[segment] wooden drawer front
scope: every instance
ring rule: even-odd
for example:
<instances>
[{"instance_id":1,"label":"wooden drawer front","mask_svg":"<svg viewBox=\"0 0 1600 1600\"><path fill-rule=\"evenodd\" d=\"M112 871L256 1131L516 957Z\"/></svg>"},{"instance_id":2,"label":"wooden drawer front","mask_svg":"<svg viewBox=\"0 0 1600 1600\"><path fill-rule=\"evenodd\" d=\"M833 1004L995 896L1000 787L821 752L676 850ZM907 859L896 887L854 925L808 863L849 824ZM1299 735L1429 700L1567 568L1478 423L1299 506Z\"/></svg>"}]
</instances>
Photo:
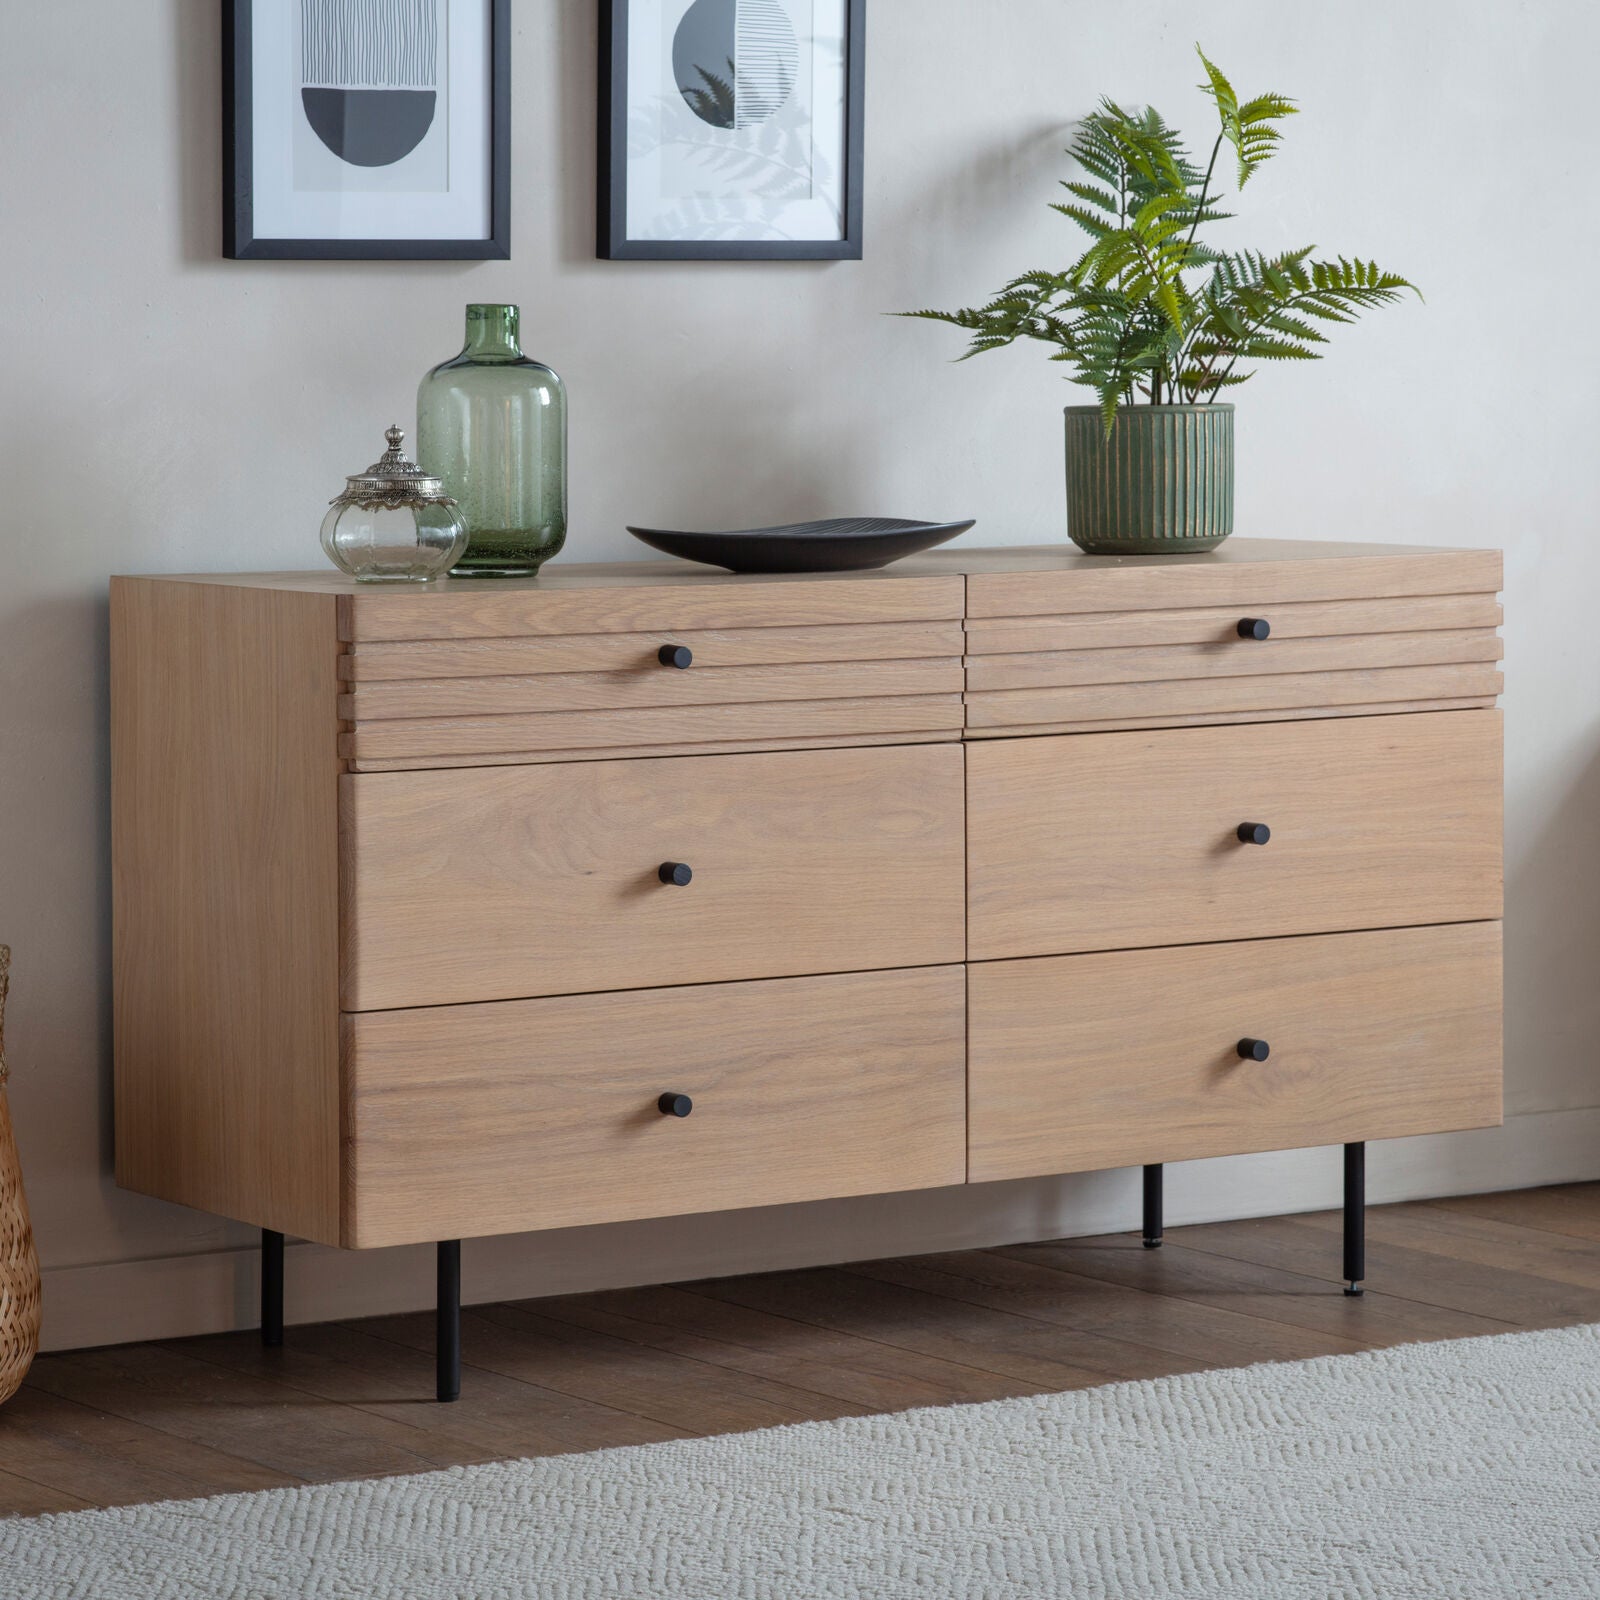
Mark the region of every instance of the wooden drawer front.
<instances>
[{"instance_id":1,"label":"wooden drawer front","mask_svg":"<svg viewBox=\"0 0 1600 1600\"><path fill-rule=\"evenodd\" d=\"M1502 674L1490 663L1400 669L1347 671L1224 678L1209 682L1199 679L968 694L967 731L972 738L1006 737L1029 732L1097 732L1117 729L1369 715L1391 715L1410 711L1467 709L1493 706L1503 686Z\"/></svg>"},{"instance_id":2,"label":"wooden drawer front","mask_svg":"<svg viewBox=\"0 0 1600 1600\"><path fill-rule=\"evenodd\" d=\"M1497 555L1488 551L1373 559L1281 562L1242 566L1168 565L1156 571L1123 568L1036 574L1037 587L1023 586L1017 574L974 575L968 636L968 732L975 738L1013 735L1020 731L1085 731L1490 705L1501 689ZM1266 640L1240 637L1239 624L1247 618L1270 625Z\"/></svg>"},{"instance_id":3,"label":"wooden drawer front","mask_svg":"<svg viewBox=\"0 0 1600 1600\"><path fill-rule=\"evenodd\" d=\"M1103 689L1128 685L1155 686L1177 705L1188 690L1179 680L1201 683L1209 680L1316 675L1334 683L1344 674L1406 668L1492 664L1503 656L1502 641L1492 628L1456 631L1408 632L1250 642L1239 639L1235 624L1232 640L1178 645L1050 651L974 657L968 665L968 687L973 690ZM1060 702L1092 712L1103 697L1097 693Z\"/></svg>"},{"instance_id":4,"label":"wooden drawer front","mask_svg":"<svg viewBox=\"0 0 1600 1600\"><path fill-rule=\"evenodd\" d=\"M687 647L692 653L696 668L673 676L687 680L695 670L782 666L810 663L856 663L959 657L965 649L962 622L954 618L940 621L709 630L682 629L641 632L355 644L340 659L340 677L346 684L358 684L357 695L369 685L456 679L518 678L531 675L624 672L649 678L660 676L659 650L666 645Z\"/></svg>"},{"instance_id":5,"label":"wooden drawer front","mask_svg":"<svg viewBox=\"0 0 1600 1600\"><path fill-rule=\"evenodd\" d=\"M349 1011L960 961L964 955L963 752L954 744L346 777L342 780L345 930L342 1004ZM688 864L694 878L685 888L662 884L658 870L667 861Z\"/></svg>"},{"instance_id":6,"label":"wooden drawer front","mask_svg":"<svg viewBox=\"0 0 1600 1600\"><path fill-rule=\"evenodd\" d=\"M1236 629L1245 612L1239 606L1092 612L1063 615L973 618L966 625L968 654L980 658L1162 646L1204 646L1211 660L1251 657ZM1349 635L1460 632L1499 628L1504 610L1493 592L1471 594L1405 596L1385 599L1273 603L1270 607L1271 641L1324 640Z\"/></svg>"},{"instance_id":7,"label":"wooden drawer front","mask_svg":"<svg viewBox=\"0 0 1600 1600\"><path fill-rule=\"evenodd\" d=\"M981 964L970 968L969 1167L972 1182L1496 1125L1501 1117L1501 952L1497 922ZM1242 1038L1266 1040L1272 1053L1266 1062L1240 1059Z\"/></svg>"},{"instance_id":8,"label":"wooden drawer front","mask_svg":"<svg viewBox=\"0 0 1600 1600\"><path fill-rule=\"evenodd\" d=\"M631 752L802 744L833 739L900 743L922 738L958 739L962 728L962 635L957 621L939 627L872 629L775 629L774 654L830 646L825 635L840 635L833 648L876 651L859 658L717 664L757 653L748 635L735 635L728 651L695 650L690 670L663 667L657 653L637 650L641 635L613 635L627 641L627 660L620 666L543 673L533 663L547 658L545 642L516 640L473 642L477 657L454 645L383 646L394 653L372 662L359 646L348 658L355 676L339 699L339 714L349 726L340 750L355 771L604 757ZM450 668L437 677L365 677L371 670L391 675L407 666L420 672ZM890 652L911 646L943 649L943 656L897 656ZM475 660L482 667L529 667L469 677L462 669ZM571 650L565 665L604 657L606 650Z\"/></svg>"},{"instance_id":9,"label":"wooden drawer front","mask_svg":"<svg viewBox=\"0 0 1600 1600\"><path fill-rule=\"evenodd\" d=\"M788 702L819 702L940 694L958 697L965 683L960 655L941 659L898 661L840 662L716 668L696 664L687 671L665 669L653 657L645 667L605 671L361 684L339 698L342 718L357 723L356 750L381 733L407 733L406 719L448 719L461 722L538 717L558 712L608 712L681 708L772 708ZM434 741L413 733L412 738L424 749Z\"/></svg>"},{"instance_id":10,"label":"wooden drawer front","mask_svg":"<svg viewBox=\"0 0 1600 1600\"><path fill-rule=\"evenodd\" d=\"M960 693L714 706L359 723L341 739L340 749L351 772L369 772L568 762L681 753L714 754L753 750L960 740L964 715Z\"/></svg>"},{"instance_id":11,"label":"wooden drawer front","mask_svg":"<svg viewBox=\"0 0 1600 1600\"><path fill-rule=\"evenodd\" d=\"M1027 739L971 746L968 753L969 954L975 960L1440 922L1496 919L1502 906L1502 780L1500 712L1472 712ZM1239 842L1243 823L1264 823L1272 832L1265 847Z\"/></svg>"},{"instance_id":12,"label":"wooden drawer front","mask_svg":"<svg viewBox=\"0 0 1600 1600\"><path fill-rule=\"evenodd\" d=\"M1325 555L1314 546L1279 540L1282 560L1268 554L1272 541L1247 540L1227 543L1209 555L1086 558L1064 551L1059 570L1040 569L1040 551L1017 550L1011 563L1014 569L974 572L968 578L967 617L985 619L1224 608L1239 616L1264 614L1264 606L1335 601L1498 593L1503 584L1501 552L1484 550L1433 550L1379 545L1344 548L1340 554Z\"/></svg>"},{"instance_id":13,"label":"wooden drawer front","mask_svg":"<svg viewBox=\"0 0 1600 1600\"><path fill-rule=\"evenodd\" d=\"M679 561L649 565L552 565L534 579L448 581L425 588L365 588L339 597L339 639L355 643L484 640L666 631L812 627L960 619L964 615L965 581L961 574L913 575L905 562L883 571L849 575L737 577Z\"/></svg>"},{"instance_id":14,"label":"wooden drawer front","mask_svg":"<svg viewBox=\"0 0 1600 1600\"><path fill-rule=\"evenodd\" d=\"M572 591L540 586L455 594L452 605L419 596L349 613L352 643L341 668L342 757L357 771L587 759L612 756L810 746L820 742L885 743L959 737L963 722L962 581L958 578L858 579L754 583L740 587L698 573L696 584ZM664 644L690 651L688 669L662 664Z\"/></svg>"},{"instance_id":15,"label":"wooden drawer front","mask_svg":"<svg viewBox=\"0 0 1600 1600\"><path fill-rule=\"evenodd\" d=\"M957 1184L965 1179L964 973L960 967L928 969L348 1016L344 1020L347 1145L345 1243L364 1247L605 1222ZM694 1107L687 1119L661 1115L656 1102L663 1093L688 1094Z\"/></svg>"}]
</instances>

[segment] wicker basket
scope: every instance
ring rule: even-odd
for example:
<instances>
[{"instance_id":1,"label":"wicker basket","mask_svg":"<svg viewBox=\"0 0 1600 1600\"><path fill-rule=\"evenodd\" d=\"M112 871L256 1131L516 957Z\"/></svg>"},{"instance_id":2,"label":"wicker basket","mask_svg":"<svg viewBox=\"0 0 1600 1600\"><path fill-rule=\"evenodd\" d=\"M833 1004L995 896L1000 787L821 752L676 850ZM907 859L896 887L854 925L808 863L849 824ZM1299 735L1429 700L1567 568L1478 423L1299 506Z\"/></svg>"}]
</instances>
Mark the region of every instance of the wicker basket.
<instances>
[{"instance_id":1,"label":"wicker basket","mask_svg":"<svg viewBox=\"0 0 1600 1600\"><path fill-rule=\"evenodd\" d=\"M7 1073L4 1055L4 1015L10 960L10 949L0 945L0 1405L11 1398L19 1388L38 1350L41 1315L41 1282L5 1088Z\"/></svg>"}]
</instances>

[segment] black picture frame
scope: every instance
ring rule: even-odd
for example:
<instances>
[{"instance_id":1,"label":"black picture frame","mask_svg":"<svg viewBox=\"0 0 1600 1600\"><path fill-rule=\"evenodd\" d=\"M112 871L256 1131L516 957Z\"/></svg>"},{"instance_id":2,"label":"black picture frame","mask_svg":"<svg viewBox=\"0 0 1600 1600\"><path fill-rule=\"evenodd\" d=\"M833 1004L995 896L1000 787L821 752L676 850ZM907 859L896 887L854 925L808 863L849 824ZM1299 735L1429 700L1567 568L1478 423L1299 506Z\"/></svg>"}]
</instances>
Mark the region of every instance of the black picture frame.
<instances>
[{"instance_id":1,"label":"black picture frame","mask_svg":"<svg viewBox=\"0 0 1600 1600\"><path fill-rule=\"evenodd\" d=\"M478 240L448 239L357 240L256 238L253 223L252 23L254 0L222 0L224 181L223 214L223 256L235 260L501 260L510 258L511 0L490 0L491 229L488 237Z\"/></svg>"},{"instance_id":2,"label":"black picture frame","mask_svg":"<svg viewBox=\"0 0 1600 1600\"><path fill-rule=\"evenodd\" d=\"M846 0L845 236L839 240L761 241L635 240L627 236L627 61L630 0L601 0L599 130L598 257L611 260L720 261L786 260L791 261L861 260L863 256L863 216L866 0Z\"/></svg>"}]
</instances>

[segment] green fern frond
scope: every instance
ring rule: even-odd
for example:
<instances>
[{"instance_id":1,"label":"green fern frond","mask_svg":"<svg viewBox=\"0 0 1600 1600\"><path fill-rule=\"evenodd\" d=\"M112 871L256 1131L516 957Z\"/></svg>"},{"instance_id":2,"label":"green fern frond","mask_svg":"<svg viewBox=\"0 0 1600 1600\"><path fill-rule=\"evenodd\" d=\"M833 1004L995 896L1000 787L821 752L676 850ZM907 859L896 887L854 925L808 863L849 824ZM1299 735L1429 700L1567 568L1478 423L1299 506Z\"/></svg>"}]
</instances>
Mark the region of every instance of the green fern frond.
<instances>
[{"instance_id":1,"label":"green fern frond","mask_svg":"<svg viewBox=\"0 0 1600 1600\"><path fill-rule=\"evenodd\" d=\"M1249 363L1319 360L1328 342L1327 328L1418 291L1408 280L1357 257L1316 258L1310 248L1274 252L1215 249L1201 232L1231 216L1213 182L1224 147L1232 150L1238 188L1283 145L1282 122L1299 108L1287 97L1273 92L1242 100L1225 74L1199 50L1207 81L1200 87L1216 108L1219 128L1204 170L1196 165L1180 134L1153 108L1132 110L1107 97L1075 127L1068 150L1080 171L1061 183L1068 197L1051 207L1088 235L1078 259L1059 271L1031 271L1012 280L984 305L951 312L924 310L901 314L959 326L970 336L962 361L1025 340L1043 343L1071 379L1093 390L1109 430L1119 407L1138 398L1208 401L1250 378Z\"/></svg>"},{"instance_id":2,"label":"green fern frond","mask_svg":"<svg viewBox=\"0 0 1600 1600\"><path fill-rule=\"evenodd\" d=\"M1213 99L1224 122L1237 121L1239 116L1239 103L1237 95L1226 77L1206 56L1202 48L1197 44L1196 49L1207 75L1208 82L1199 87Z\"/></svg>"},{"instance_id":3,"label":"green fern frond","mask_svg":"<svg viewBox=\"0 0 1600 1600\"><path fill-rule=\"evenodd\" d=\"M977 355L987 353L993 350L1006 347L1014 341L1010 338L985 336L974 340L967 350L955 359L958 363L966 361Z\"/></svg>"},{"instance_id":4,"label":"green fern frond","mask_svg":"<svg viewBox=\"0 0 1600 1600\"><path fill-rule=\"evenodd\" d=\"M1236 154L1239 187L1242 191L1256 169L1273 155L1282 135L1273 123L1298 112L1298 107L1285 96L1273 93L1257 96L1242 104L1228 80L1197 45L1196 50L1205 69L1208 81L1199 87L1214 101L1219 115L1222 139L1233 146Z\"/></svg>"},{"instance_id":5,"label":"green fern frond","mask_svg":"<svg viewBox=\"0 0 1600 1600\"><path fill-rule=\"evenodd\" d=\"M1115 230L1115 222L1103 219L1084 207L1057 202L1051 205L1050 209L1070 219L1094 237L1103 238Z\"/></svg>"},{"instance_id":6,"label":"green fern frond","mask_svg":"<svg viewBox=\"0 0 1600 1600\"><path fill-rule=\"evenodd\" d=\"M1022 275L1007 284L1004 293L1018 292L1030 288L1043 295L1063 292L1070 286L1070 276L1064 273L1058 274L1041 271L1037 271Z\"/></svg>"},{"instance_id":7,"label":"green fern frond","mask_svg":"<svg viewBox=\"0 0 1600 1600\"><path fill-rule=\"evenodd\" d=\"M1238 113L1241 124L1250 127L1296 114L1300 110L1294 101L1279 94L1269 93L1254 98L1238 107Z\"/></svg>"},{"instance_id":8,"label":"green fern frond","mask_svg":"<svg viewBox=\"0 0 1600 1600\"><path fill-rule=\"evenodd\" d=\"M1108 190L1099 186L1078 181L1063 181L1060 186L1076 196L1082 201L1116 216L1120 210L1116 196Z\"/></svg>"},{"instance_id":9,"label":"green fern frond","mask_svg":"<svg viewBox=\"0 0 1600 1600\"><path fill-rule=\"evenodd\" d=\"M1235 387L1248 381L1253 374L1245 373L1212 372L1198 367L1187 367L1180 372L1178 381L1182 389L1195 394L1212 393L1225 388Z\"/></svg>"},{"instance_id":10,"label":"green fern frond","mask_svg":"<svg viewBox=\"0 0 1600 1600\"><path fill-rule=\"evenodd\" d=\"M1275 339L1257 336L1247 339L1240 348L1239 354L1247 360L1309 360L1320 359L1320 352L1307 348L1304 344L1289 338Z\"/></svg>"},{"instance_id":11,"label":"green fern frond","mask_svg":"<svg viewBox=\"0 0 1600 1600\"><path fill-rule=\"evenodd\" d=\"M892 313L891 315L904 318L923 319L937 321L969 329L983 326L983 321L977 312L969 310L947 312L930 309L921 309Z\"/></svg>"}]
</instances>

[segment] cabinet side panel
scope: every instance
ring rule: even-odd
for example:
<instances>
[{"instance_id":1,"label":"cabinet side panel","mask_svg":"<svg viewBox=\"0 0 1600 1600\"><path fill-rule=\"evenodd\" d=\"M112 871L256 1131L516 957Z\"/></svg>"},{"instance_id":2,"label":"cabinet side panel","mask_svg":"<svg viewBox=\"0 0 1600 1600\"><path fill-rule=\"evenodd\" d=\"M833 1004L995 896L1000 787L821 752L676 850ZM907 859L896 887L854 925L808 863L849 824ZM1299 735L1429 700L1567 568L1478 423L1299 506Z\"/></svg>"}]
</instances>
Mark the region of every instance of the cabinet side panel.
<instances>
[{"instance_id":1,"label":"cabinet side panel","mask_svg":"<svg viewBox=\"0 0 1600 1600\"><path fill-rule=\"evenodd\" d=\"M334 596L154 579L116 579L111 604L116 1177L123 1187L304 1238L335 1243L339 1235L337 622Z\"/></svg>"}]
</instances>

